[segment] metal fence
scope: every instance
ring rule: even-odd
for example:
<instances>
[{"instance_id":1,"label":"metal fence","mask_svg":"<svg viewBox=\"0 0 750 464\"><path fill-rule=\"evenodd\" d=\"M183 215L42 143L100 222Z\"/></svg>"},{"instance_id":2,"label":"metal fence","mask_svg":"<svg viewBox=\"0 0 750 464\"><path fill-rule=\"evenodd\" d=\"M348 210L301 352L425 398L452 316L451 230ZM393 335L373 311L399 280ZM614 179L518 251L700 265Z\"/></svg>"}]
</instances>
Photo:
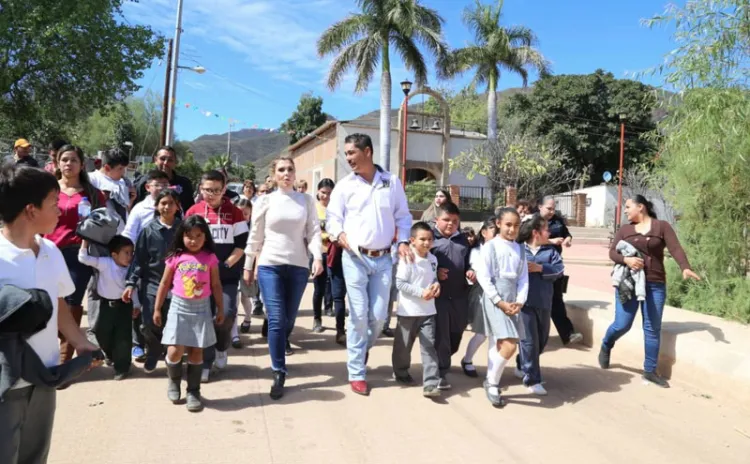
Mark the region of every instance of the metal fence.
<instances>
[{"instance_id":1,"label":"metal fence","mask_svg":"<svg viewBox=\"0 0 750 464\"><path fill-rule=\"evenodd\" d=\"M470 218L475 216L482 217L494 210L491 198L491 192L488 187L468 186L459 186L459 200L457 205L461 211L462 218ZM436 191L439 187L433 184L416 182L414 183L407 183L405 189L410 210L415 211L422 211L428 208L434 200Z\"/></svg>"},{"instance_id":2,"label":"metal fence","mask_svg":"<svg viewBox=\"0 0 750 464\"><path fill-rule=\"evenodd\" d=\"M565 193L553 195L556 205L556 209L558 212L558 214L568 219L576 217L575 204L575 193L569 192Z\"/></svg>"}]
</instances>

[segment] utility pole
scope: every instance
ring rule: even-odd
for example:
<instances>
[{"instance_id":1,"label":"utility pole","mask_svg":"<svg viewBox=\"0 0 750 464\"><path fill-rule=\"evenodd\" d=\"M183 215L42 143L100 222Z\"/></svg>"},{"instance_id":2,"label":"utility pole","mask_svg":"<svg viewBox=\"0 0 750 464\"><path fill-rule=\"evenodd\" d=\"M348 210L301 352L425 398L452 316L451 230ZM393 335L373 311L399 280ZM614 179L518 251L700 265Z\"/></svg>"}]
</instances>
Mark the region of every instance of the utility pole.
<instances>
[{"instance_id":1,"label":"utility pole","mask_svg":"<svg viewBox=\"0 0 750 464\"><path fill-rule=\"evenodd\" d=\"M166 63L166 68L165 85L163 97L162 119L161 123L160 144L162 146L167 145L167 132L169 112L170 94L170 82L172 62L173 39L169 39L168 44L168 51Z\"/></svg>"},{"instance_id":2,"label":"utility pole","mask_svg":"<svg viewBox=\"0 0 750 464\"><path fill-rule=\"evenodd\" d=\"M227 158L230 162L231 160L231 135L233 124L230 120L229 125L229 127L227 143Z\"/></svg>"},{"instance_id":3,"label":"utility pole","mask_svg":"<svg viewBox=\"0 0 750 464\"><path fill-rule=\"evenodd\" d=\"M625 126L625 122L626 116L623 114L620 115L621 127L620 147L619 170L618 197L617 212L616 225L618 229L621 224L622 208L622 184L624 164L624 144Z\"/></svg>"},{"instance_id":4,"label":"utility pole","mask_svg":"<svg viewBox=\"0 0 750 464\"><path fill-rule=\"evenodd\" d=\"M179 63L179 50L181 31L181 27L183 7L183 0L178 0L175 33L172 54L172 68L171 70L169 96L167 131L165 139L167 144L172 145L174 141L174 130L175 108L176 94L177 74Z\"/></svg>"}]
</instances>

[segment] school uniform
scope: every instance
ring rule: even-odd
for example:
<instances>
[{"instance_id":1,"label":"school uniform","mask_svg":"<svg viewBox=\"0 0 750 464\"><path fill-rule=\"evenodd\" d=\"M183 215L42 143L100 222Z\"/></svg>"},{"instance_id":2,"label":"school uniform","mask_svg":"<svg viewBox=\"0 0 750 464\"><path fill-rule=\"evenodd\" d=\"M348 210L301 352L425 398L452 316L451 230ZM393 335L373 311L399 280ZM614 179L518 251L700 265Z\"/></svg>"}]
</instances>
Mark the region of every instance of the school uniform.
<instances>
[{"instance_id":1,"label":"school uniform","mask_svg":"<svg viewBox=\"0 0 750 464\"><path fill-rule=\"evenodd\" d=\"M554 283L563 275L564 269L562 259L553 245L544 245L535 249L526 244L525 249L526 263L532 262L542 266L542 273L528 273L529 287L528 296L520 314L523 324L523 329L519 346L519 354L516 359L517 368L524 372L524 385L529 386L542 383L539 358L547 343L549 336L554 287Z\"/></svg>"},{"instance_id":2,"label":"school uniform","mask_svg":"<svg viewBox=\"0 0 750 464\"><path fill-rule=\"evenodd\" d=\"M407 377L411 361L411 352L414 343L419 336L423 370L423 386L437 386L439 381L439 365L438 356L435 346L436 311L435 300L423 300L422 291L437 281L437 270L438 262L436 257L430 253L424 258L415 253L414 263L408 263L404 260L400 260L397 266L396 279L396 284L399 294L397 314L398 320L392 354L392 364L395 376L399 378Z\"/></svg>"},{"instance_id":3,"label":"school uniform","mask_svg":"<svg viewBox=\"0 0 750 464\"><path fill-rule=\"evenodd\" d=\"M471 332L484 335L485 334L484 321L484 316L482 308L482 304L483 292L481 287L478 283L474 283L469 286L468 308L468 316L469 328ZM480 265L481 257L481 250L484 245L480 245L471 249L470 254L470 269L474 270Z\"/></svg>"},{"instance_id":4,"label":"school uniform","mask_svg":"<svg viewBox=\"0 0 750 464\"><path fill-rule=\"evenodd\" d=\"M132 315L134 307L140 307L136 293L133 297L133 301L129 303L122 302L122 295L124 291L128 268L120 266L110 257L103 257L99 258L90 256L86 247L81 247L78 257L80 262L97 270L97 291L100 298L100 311L94 331L99 345L107 357L113 361L115 372L121 374L129 372L131 365L131 345Z\"/></svg>"},{"instance_id":5,"label":"school uniform","mask_svg":"<svg viewBox=\"0 0 750 464\"><path fill-rule=\"evenodd\" d=\"M513 339L521 339L523 331L523 322L519 313L512 316L507 315L497 307L497 303L501 301L512 303L525 303L528 295L528 270L524 247L514 242L497 237L485 245L481 252L481 264L475 270L477 274L477 280L483 291L483 308L485 331L485 335L492 340Z\"/></svg>"},{"instance_id":6,"label":"school uniform","mask_svg":"<svg viewBox=\"0 0 750 464\"><path fill-rule=\"evenodd\" d=\"M439 268L448 268L448 276L446 280L439 281L441 288L441 294L435 301L437 313L437 325L436 348L438 353L441 377L447 373L451 364L451 356L458 351L463 334L468 324L468 284L466 278L466 273L470 268L469 260L470 246L465 235L459 231L448 237L444 237L435 227L433 231L435 240L431 252L437 259Z\"/></svg>"},{"instance_id":7,"label":"school uniform","mask_svg":"<svg viewBox=\"0 0 750 464\"><path fill-rule=\"evenodd\" d=\"M171 291L168 293L162 308L162 327L158 327L153 324L153 313L157 293L165 268L165 258L169 247L174 239L174 234L180 221L176 219L172 226L165 225L158 218L148 224L139 235L136 243L133 264L129 270L126 285L134 288L139 297L142 306L140 331L143 336L147 350L147 360L149 364L156 363L162 351L161 339L163 334L163 326L168 318L171 299Z\"/></svg>"}]
</instances>

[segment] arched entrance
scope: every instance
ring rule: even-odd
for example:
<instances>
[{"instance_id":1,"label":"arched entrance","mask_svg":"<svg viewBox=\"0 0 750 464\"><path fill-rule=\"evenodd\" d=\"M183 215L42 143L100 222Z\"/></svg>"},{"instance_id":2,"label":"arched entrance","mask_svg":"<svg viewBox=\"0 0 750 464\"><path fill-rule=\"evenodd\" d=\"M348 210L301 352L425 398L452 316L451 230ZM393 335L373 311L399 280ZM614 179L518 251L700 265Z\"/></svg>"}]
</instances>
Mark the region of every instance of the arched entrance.
<instances>
[{"instance_id":1,"label":"arched entrance","mask_svg":"<svg viewBox=\"0 0 750 464\"><path fill-rule=\"evenodd\" d=\"M430 180L435 181L436 179L434 175L428 171L424 169L418 168L406 169L406 183L418 182L424 180Z\"/></svg>"},{"instance_id":2,"label":"arched entrance","mask_svg":"<svg viewBox=\"0 0 750 464\"><path fill-rule=\"evenodd\" d=\"M450 149L450 133L451 129L450 110L448 103L439 93L427 86L423 86L409 93L409 99L413 98L419 95L427 95L435 99L438 103L443 114L442 131L441 163L438 182L440 186L447 187L448 183L449 165L448 161ZM402 105L399 114L399 127L400 131L399 144L399 151L401 155L401 170L406 169L405 165L408 161L404 150L405 140L408 130L404 123L404 105ZM408 181L408 172L406 175Z\"/></svg>"}]
</instances>

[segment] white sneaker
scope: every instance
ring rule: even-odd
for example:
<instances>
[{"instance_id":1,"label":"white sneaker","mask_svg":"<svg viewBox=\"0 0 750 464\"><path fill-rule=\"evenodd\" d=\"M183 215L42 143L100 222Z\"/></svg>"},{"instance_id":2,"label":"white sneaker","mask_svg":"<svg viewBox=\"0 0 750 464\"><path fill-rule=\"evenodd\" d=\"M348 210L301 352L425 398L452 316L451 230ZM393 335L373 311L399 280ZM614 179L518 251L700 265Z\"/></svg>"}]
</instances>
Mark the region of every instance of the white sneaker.
<instances>
[{"instance_id":1,"label":"white sneaker","mask_svg":"<svg viewBox=\"0 0 750 464\"><path fill-rule=\"evenodd\" d=\"M216 350L216 357L214 362L214 366L218 369L220 370L225 369L228 363L228 354L226 351L222 351Z\"/></svg>"},{"instance_id":2,"label":"white sneaker","mask_svg":"<svg viewBox=\"0 0 750 464\"><path fill-rule=\"evenodd\" d=\"M540 396L546 396L548 393L541 383L537 384L527 387L528 391L529 391L534 394Z\"/></svg>"},{"instance_id":3,"label":"white sneaker","mask_svg":"<svg viewBox=\"0 0 750 464\"><path fill-rule=\"evenodd\" d=\"M210 369L203 368L201 375L201 383L208 383L209 381Z\"/></svg>"},{"instance_id":4,"label":"white sneaker","mask_svg":"<svg viewBox=\"0 0 750 464\"><path fill-rule=\"evenodd\" d=\"M582 342L584 337L581 333L576 332L572 334L571 335L569 341L569 345L581 343Z\"/></svg>"},{"instance_id":5,"label":"white sneaker","mask_svg":"<svg viewBox=\"0 0 750 464\"><path fill-rule=\"evenodd\" d=\"M523 380L525 377L525 373L521 370L517 368L514 368L514 374L516 378Z\"/></svg>"}]
</instances>

